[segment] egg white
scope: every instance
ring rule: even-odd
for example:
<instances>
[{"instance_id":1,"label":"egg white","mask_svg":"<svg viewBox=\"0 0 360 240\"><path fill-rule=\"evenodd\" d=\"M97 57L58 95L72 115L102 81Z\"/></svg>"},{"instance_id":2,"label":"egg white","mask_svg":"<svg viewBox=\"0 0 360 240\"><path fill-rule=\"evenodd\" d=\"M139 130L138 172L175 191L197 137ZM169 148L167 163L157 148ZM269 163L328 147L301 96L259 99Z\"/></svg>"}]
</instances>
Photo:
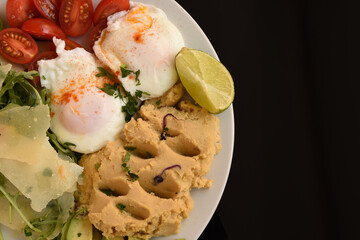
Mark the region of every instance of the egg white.
<instances>
[{"instance_id":1,"label":"egg white","mask_svg":"<svg viewBox=\"0 0 360 240\"><path fill-rule=\"evenodd\" d=\"M49 60L42 60L38 62L41 81L41 85L50 91L51 97L50 107L51 109L51 130L57 135L58 139L61 143L71 143L75 146L69 145L72 150L82 153L92 153L104 147L108 141L114 140L116 136L125 124L125 114L121 111L121 107L125 105L123 101L107 94L98 88L104 87L104 83L112 82L106 77L95 77L99 72L100 62L90 53L81 48L77 48L72 50L64 50L65 45L64 41L58 39L54 39L58 56L57 58Z\"/></svg>"},{"instance_id":2,"label":"egg white","mask_svg":"<svg viewBox=\"0 0 360 240\"><path fill-rule=\"evenodd\" d=\"M184 45L184 41L180 32L169 20L166 15L162 10L151 5L133 3L129 11L123 11L115 14L109 17L107 28L102 32L101 36L94 46L94 50L95 54L103 64L109 67L118 77L127 91L134 95L137 90L148 93L141 98L143 99L152 98L161 96L177 82L178 78L175 66L175 57ZM134 73L124 78L120 70L120 65L124 65L129 69L133 71L140 70L139 83L135 81Z\"/></svg>"}]
</instances>

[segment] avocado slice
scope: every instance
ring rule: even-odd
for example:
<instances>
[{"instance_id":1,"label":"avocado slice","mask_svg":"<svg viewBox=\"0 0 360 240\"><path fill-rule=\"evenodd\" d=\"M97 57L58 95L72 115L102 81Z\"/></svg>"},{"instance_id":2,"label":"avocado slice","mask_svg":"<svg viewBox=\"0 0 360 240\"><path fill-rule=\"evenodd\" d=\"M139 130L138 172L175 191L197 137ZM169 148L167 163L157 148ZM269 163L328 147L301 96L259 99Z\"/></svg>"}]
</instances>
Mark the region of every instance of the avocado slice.
<instances>
[{"instance_id":1,"label":"avocado slice","mask_svg":"<svg viewBox=\"0 0 360 240\"><path fill-rule=\"evenodd\" d=\"M73 218L70 223L67 233L66 238L68 240L92 240L93 236L93 228L91 223L88 218Z\"/></svg>"}]
</instances>

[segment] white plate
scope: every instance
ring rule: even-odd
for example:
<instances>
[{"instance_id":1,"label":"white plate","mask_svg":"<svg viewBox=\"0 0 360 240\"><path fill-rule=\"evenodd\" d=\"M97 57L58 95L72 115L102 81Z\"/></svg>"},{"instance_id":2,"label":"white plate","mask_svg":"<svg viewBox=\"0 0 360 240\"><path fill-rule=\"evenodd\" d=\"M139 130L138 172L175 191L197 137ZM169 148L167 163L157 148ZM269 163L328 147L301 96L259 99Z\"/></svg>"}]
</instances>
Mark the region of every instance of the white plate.
<instances>
[{"instance_id":1,"label":"white plate","mask_svg":"<svg viewBox=\"0 0 360 240\"><path fill-rule=\"evenodd\" d=\"M194 208L187 219L183 221L182 226L178 234L165 237L153 238L159 240L172 240L182 238L189 240L193 240L198 239L201 234L210 220L219 202L227 180L231 164L234 144L234 118L232 105L227 110L217 116L220 120L220 125L222 149L215 157L210 171L206 177L214 180L212 188L208 189L195 189L191 192L194 202ZM155 5L156 7L160 8L167 14L169 19L177 26L183 35L187 47L198 49L204 51L217 58L217 55L209 40L198 25L188 13L177 3L173 0L138 0L138 2ZM21 240L21 235L12 233L7 229L3 229L5 240ZM4 22L6 22L6 15L5 10L6 0L0 0L0 15ZM82 36L81 38L73 39L79 42L87 43L87 36ZM94 9L101 0L93 0Z\"/></svg>"}]
</instances>

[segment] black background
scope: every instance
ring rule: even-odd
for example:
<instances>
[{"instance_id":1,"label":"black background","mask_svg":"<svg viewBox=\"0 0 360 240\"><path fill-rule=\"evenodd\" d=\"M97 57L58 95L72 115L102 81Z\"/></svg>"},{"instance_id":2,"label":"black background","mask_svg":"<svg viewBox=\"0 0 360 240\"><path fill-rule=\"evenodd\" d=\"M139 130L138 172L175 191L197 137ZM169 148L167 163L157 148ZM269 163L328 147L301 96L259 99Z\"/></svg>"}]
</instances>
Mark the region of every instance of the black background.
<instances>
[{"instance_id":1,"label":"black background","mask_svg":"<svg viewBox=\"0 0 360 240\"><path fill-rule=\"evenodd\" d=\"M234 157L228 183L218 208L212 220L200 239L360 239L360 110L360 58L359 54L360 10L358 1L293 0L193 0L178 0L202 28L212 43L224 65L229 69L234 79L236 92L234 107L236 125Z\"/></svg>"}]
</instances>

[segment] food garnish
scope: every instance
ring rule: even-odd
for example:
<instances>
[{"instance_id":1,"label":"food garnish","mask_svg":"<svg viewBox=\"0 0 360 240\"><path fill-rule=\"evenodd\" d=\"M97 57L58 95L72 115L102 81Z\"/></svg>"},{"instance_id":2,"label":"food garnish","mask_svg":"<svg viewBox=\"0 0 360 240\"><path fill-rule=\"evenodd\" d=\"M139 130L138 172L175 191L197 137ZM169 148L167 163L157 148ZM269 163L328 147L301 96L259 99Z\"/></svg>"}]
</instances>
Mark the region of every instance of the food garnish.
<instances>
[{"instance_id":1,"label":"food garnish","mask_svg":"<svg viewBox=\"0 0 360 240\"><path fill-rule=\"evenodd\" d=\"M126 180L133 182L137 180L138 180L139 176L138 175L131 172L129 167L127 166L127 162L129 162L131 155L131 154L127 152L124 157L122 166L124 171L127 172L129 178Z\"/></svg>"},{"instance_id":2,"label":"food garnish","mask_svg":"<svg viewBox=\"0 0 360 240\"><path fill-rule=\"evenodd\" d=\"M217 114L227 109L233 101L235 92L233 80L229 72L223 64L208 54L199 50L191 49L184 47L177 55L175 59L177 70L181 81L187 91L190 95L199 105L207 110L211 113Z\"/></svg>"},{"instance_id":3,"label":"food garnish","mask_svg":"<svg viewBox=\"0 0 360 240\"><path fill-rule=\"evenodd\" d=\"M121 210L125 210L126 206L120 203L119 203L115 206Z\"/></svg>"},{"instance_id":4,"label":"food garnish","mask_svg":"<svg viewBox=\"0 0 360 240\"><path fill-rule=\"evenodd\" d=\"M126 68L128 67L124 64L120 66L121 74L122 72L122 77L124 78L131 74L135 74L135 76L136 86L141 85L139 78L140 74L140 69L135 72Z\"/></svg>"},{"instance_id":5,"label":"food garnish","mask_svg":"<svg viewBox=\"0 0 360 240\"><path fill-rule=\"evenodd\" d=\"M169 115L170 116L176 119L176 118L173 114L170 113L166 114L163 118L163 130L160 137L160 140L166 140L166 133L168 130L168 128L166 126L166 119Z\"/></svg>"},{"instance_id":6,"label":"food garnish","mask_svg":"<svg viewBox=\"0 0 360 240\"><path fill-rule=\"evenodd\" d=\"M165 172L166 171L171 169L177 167L180 169L181 169L181 166L177 164L175 165L173 165L164 169L160 174L154 177L154 185L156 185L164 181L163 177L162 176Z\"/></svg>"}]
</instances>

